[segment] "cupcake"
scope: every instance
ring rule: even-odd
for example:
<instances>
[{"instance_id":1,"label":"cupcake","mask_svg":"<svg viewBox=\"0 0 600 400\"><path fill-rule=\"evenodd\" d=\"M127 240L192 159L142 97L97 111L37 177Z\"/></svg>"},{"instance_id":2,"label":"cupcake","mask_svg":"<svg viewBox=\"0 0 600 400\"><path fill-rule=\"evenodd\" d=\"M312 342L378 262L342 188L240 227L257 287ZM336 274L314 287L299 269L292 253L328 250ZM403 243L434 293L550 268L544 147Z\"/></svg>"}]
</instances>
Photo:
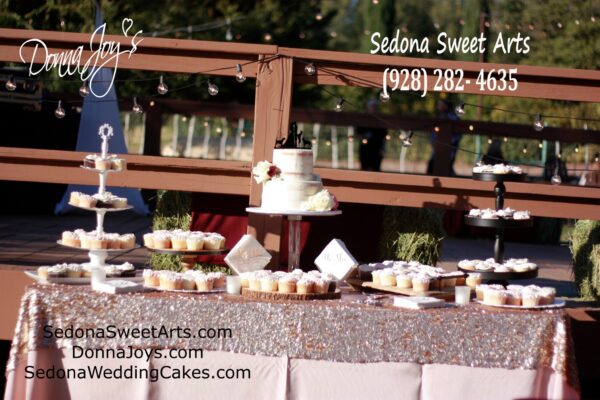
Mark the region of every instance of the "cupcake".
<instances>
[{"instance_id":1,"label":"cupcake","mask_svg":"<svg viewBox=\"0 0 600 400\"><path fill-rule=\"evenodd\" d=\"M196 290L196 286L195 277L191 274L184 274L182 277L182 289L185 290Z\"/></svg>"},{"instance_id":2,"label":"cupcake","mask_svg":"<svg viewBox=\"0 0 600 400\"><path fill-rule=\"evenodd\" d=\"M81 248L88 249L92 248L91 247L91 241L92 235L89 234L84 232L83 234L78 235L80 240Z\"/></svg>"},{"instance_id":3,"label":"cupcake","mask_svg":"<svg viewBox=\"0 0 600 400\"><path fill-rule=\"evenodd\" d=\"M130 277L135 276L136 271L134 265L128 262L126 262L120 265L117 265L117 269L119 273L120 276L125 277Z\"/></svg>"},{"instance_id":4,"label":"cupcake","mask_svg":"<svg viewBox=\"0 0 600 400\"><path fill-rule=\"evenodd\" d=\"M144 282L145 286L156 287L160 286L159 272L151 269L144 269L143 274Z\"/></svg>"},{"instance_id":5,"label":"cupcake","mask_svg":"<svg viewBox=\"0 0 600 400\"><path fill-rule=\"evenodd\" d=\"M482 301L483 301L484 296L484 292L488 287L488 285L484 284L478 284L480 285L476 285L476 296L477 300Z\"/></svg>"},{"instance_id":6,"label":"cupcake","mask_svg":"<svg viewBox=\"0 0 600 400\"><path fill-rule=\"evenodd\" d=\"M154 246L153 235L153 233L145 233L143 236L144 247L145 246L151 248L155 247Z\"/></svg>"},{"instance_id":7,"label":"cupcake","mask_svg":"<svg viewBox=\"0 0 600 400\"><path fill-rule=\"evenodd\" d=\"M125 235L120 235L118 240L119 242L119 248L124 249L131 249L135 247L135 235L133 234L123 234Z\"/></svg>"},{"instance_id":8,"label":"cupcake","mask_svg":"<svg viewBox=\"0 0 600 400\"><path fill-rule=\"evenodd\" d=\"M96 207L97 203L97 199L92 196L85 194L81 194L79 197L78 202L78 206L82 207L91 208L92 208Z\"/></svg>"},{"instance_id":9,"label":"cupcake","mask_svg":"<svg viewBox=\"0 0 600 400\"><path fill-rule=\"evenodd\" d=\"M214 279L211 277L205 274L200 273L196 275L195 280L196 286L196 290L201 291L199 292L204 292L213 290L214 284Z\"/></svg>"},{"instance_id":10,"label":"cupcake","mask_svg":"<svg viewBox=\"0 0 600 400\"><path fill-rule=\"evenodd\" d=\"M374 284L376 285L380 285L381 284L381 280L380 278L382 271L383 270L375 270L371 272L373 285Z\"/></svg>"},{"instance_id":11,"label":"cupcake","mask_svg":"<svg viewBox=\"0 0 600 400\"><path fill-rule=\"evenodd\" d=\"M412 278L412 286L414 291L417 292L425 292L429 290L430 281L431 281L429 277L421 275L420 276L416 276Z\"/></svg>"},{"instance_id":12,"label":"cupcake","mask_svg":"<svg viewBox=\"0 0 600 400\"><path fill-rule=\"evenodd\" d=\"M48 266L40 266L39 268L38 266L37 273L38 277L42 278L43 279L47 279L48 277L50 267Z\"/></svg>"},{"instance_id":13,"label":"cupcake","mask_svg":"<svg viewBox=\"0 0 600 400\"><path fill-rule=\"evenodd\" d=\"M249 272L244 272L239 275L240 276L240 280L241 288L249 288L249 279L251 275L251 273Z\"/></svg>"},{"instance_id":14,"label":"cupcake","mask_svg":"<svg viewBox=\"0 0 600 400\"><path fill-rule=\"evenodd\" d=\"M535 307L539 305L540 305L541 295L538 293L530 290L526 290L522 292L522 306L525 307Z\"/></svg>"},{"instance_id":15,"label":"cupcake","mask_svg":"<svg viewBox=\"0 0 600 400\"><path fill-rule=\"evenodd\" d=\"M211 233L205 237L204 246L205 250L219 250L224 248L225 242L225 237L217 233Z\"/></svg>"},{"instance_id":16,"label":"cupcake","mask_svg":"<svg viewBox=\"0 0 600 400\"><path fill-rule=\"evenodd\" d=\"M108 242L104 237L100 236L90 236L90 249L107 249Z\"/></svg>"},{"instance_id":17,"label":"cupcake","mask_svg":"<svg viewBox=\"0 0 600 400\"><path fill-rule=\"evenodd\" d=\"M78 206L79 204L79 198L83 193L76 191L74 191L70 193L69 205Z\"/></svg>"},{"instance_id":18,"label":"cupcake","mask_svg":"<svg viewBox=\"0 0 600 400\"><path fill-rule=\"evenodd\" d=\"M186 242L187 249L193 251L199 251L203 249L204 245L204 235L200 233L192 233L187 237Z\"/></svg>"},{"instance_id":19,"label":"cupcake","mask_svg":"<svg viewBox=\"0 0 600 400\"><path fill-rule=\"evenodd\" d=\"M67 268L66 264L58 264L47 269L47 277L50 278L54 278L65 277L67 274Z\"/></svg>"},{"instance_id":20,"label":"cupcake","mask_svg":"<svg viewBox=\"0 0 600 400\"><path fill-rule=\"evenodd\" d=\"M255 272L249 275L248 280L249 284L249 288L250 290L259 291L261 290L261 285L260 280L262 276Z\"/></svg>"},{"instance_id":21,"label":"cupcake","mask_svg":"<svg viewBox=\"0 0 600 400\"><path fill-rule=\"evenodd\" d=\"M396 286L396 276L393 271L392 269L388 269L386 268L381 272L379 276L380 278L380 285L388 287L389 286Z\"/></svg>"},{"instance_id":22,"label":"cupcake","mask_svg":"<svg viewBox=\"0 0 600 400\"><path fill-rule=\"evenodd\" d=\"M127 198L122 197L118 197L114 196L110 201L112 208L123 208L127 207L128 203L127 202Z\"/></svg>"},{"instance_id":23,"label":"cupcake","mask_svg":"<svg viewBox=\"0 0 600 400\"><path fill-rule=\"evenodd\" d=\"M453 288L456 286L457 280L456 278L447 278L441 280L443 288Z\"/></svg>"},{"instance_id":24,"label":"cupcake","mask_svg":"<svg viewBox=\"0 0 600 400\"><path fill-rule=\"evenodd\" d=\"M296 293L296 290L297 280L294 276L290 275L289 275L279 279L278 284L278 289L279 293Z\"/></svg>"},{"instance_id":25,"label":"cupcake","mask_svg":"<svg viewBox=\"0 0 600 400\"><path fill-rule=\"evenodd\" d=\"M125 169L126 169L126 160L121 158L115 158L111 160L111 169L115 170L116 171L121 171Z\"/></svg>"},{"instance_id":26,"label":"cupcake","mask_svg":"<svg viewBox=\"0 0 600 400\"><path fill-rule=\"evenodd\" d=\"M95 168L99 170L110 170L111 168L111 160L108 159L98 158L95 161Z\"/></svg>"},{"instance_id":27,"label":"cupcake","mask_svg":"<svg viewBox=\"0 0 600 400\"><path fill-rule=\"evenodd\" d=\"M95 168L95 160L99 157L95 154L90 154L85 157L83 161L83 166L89 168Z\"/></svg>"},{"instance_id":28,"label":"cupcake","mask_svg":"<svg viewBox=\"0 0 600 400\"><path fill-rule=\"evenodd\" d=\"M62 233L62 237L61 238L64 245L75 247L81 247L81 241L78 235L73 232L69 231L66 231Z\"/></svg>"},{"instance_id":29,"label":"cupcake","mask_svg":"<svg viewBox=\"0 0 600 400\"><path fill-rule=\"evenodd\" d=\"M464 276L458 276L456 279L455 286L465 286L466 284L466 277Z\"/></svg>"},{"instance_id":30,"label":"cupcake","mask_svg":"<svg viewBox=\"0 0 600 400\"><path fill-rule=\"evenodd\" d=\"M482 280L481 274L479 273L469 273L465 281L466 285L472 288L476 288L477 286L481 284Z\"/></svg>"},{"instance_id":31,"label":"cupcake","mask_svg":"<svg viewBox=\"0 0 600 400\"><path fill-rule=\"evenodd\" d=\"M187 234L183 233L179 233L171 236L171 245L172 249L177 250L187 250Z\"/></svg>"},{"instance_id":32,"label":"cupcake","mask_svg":"<svg viewBox=\"0 0 600 400\"><path fill-rule=\"evenodd\" d=\"M208 274L208 276L214 279L214 283L213 287L216 289L225 287L225 280L226 274L222 272L212 272Z\"/></svg>"},{"instance_id":33,"label":"cupcake","mask_svg":"<svg viewBox=\"0 0 600 400\"><path fill-rule=\"evenodd\" d=\"M278 290L278 278L274 276L270 275L271 276L265 276L261 278L260 279L260 290L264 292L277 292Z\"/></svg>"},{"instance_id":34,"label":"cupcake","mask_svg":"<svg viewBox=\"0 0 600 400\"><path fill-rule=\"evenodd\" d=\"M117 266L115 265L109 265L104 267L105 273L106 273L106 277L118 277L120 276L120 272Z\"/></svg>"},{"instance_id":35,"label":"cupcake","mask_svg":"<svg viewBox=\"0 0 600 400\"><path fill-rule=\"evenodd\" d=\"M159 278L160 289L171 290L181 290L183 286L183 278L179 274L169 271L161 271Z\"/></svg>"},{"instance_id":36,"label":"cupcake","mask_svg":"<svg viewBox=\"0 0 600 400\"><path fill-rule=\"evenodd\" d=\"M403 288L407 289L412 288L412 278L409 276L403 273L396 275L396 286L399 288Z\"/></svg>"},{"instance_id":37,"label":"cupcake","mask_svg":"<svg viewBox=\"0 0 600 400\"><path fill-rule=\"evenodd\" d=\"M551 287L543 287L539 292L540 296L540 300L539 304L542 305L549 305L555 303L556 289Z\"/></svg>"},{"instance_id":38,"label":"cupcake","mask_svg":"<svg viewBox=\"0 0 600 400\"><path fill-rule=\"evenodd\" d=\"M106 234L105 233L104 238L106 241L107 246L105 247L108 249L120 249L120 243L119 239L120 235L109 233L111 234Z\"/></svg>"},{"instance_id":39,"label":"cupcake","mask_svg":"<svg viewBox=\"0 0 600 400\"><path fill-rule=\"evenodd\" d=\"M458 264L459 267L463 269L471 270L475 270L475 266L481 261L479 260L472 260L464 259L466 260L461 260Z\"/></svg>"},{"instance_id":40,"label":"cupcake","mask_svg":"<svg viewBox=\"0 0 600 400\"><path fill-rule=\"evenodd\" d=\"M154 245L154 248L159 249L170 249L171 247L171 240L170 235L162 233L155 233L152 240Z\"/></svg>"},{"instance_id":41,"label":"cupcake","mask_svg":"<svg viewBox=\"0 0 600 400\"><path fill-rule=\"evenodd\" d=\"M302 294L306 294L313 293L315 289L315 284L313 281L306 278L300 278L296 283L296 289L297 293Z\"/></svg>"},{"instance_id":42,"label":"cupcake","mask_svg":"<svg viewBox=\"0 0 600 400\"><path fill-rule=\"evenodd\" d=\"M507 301L508 296L506 291L493 289L488 287L483 293L483 302L490 305L505 305Z\"/></svg>"},{"instance_id":43,"label":"cupcake","mask_svg":"<svg viewBox=\"0 0 600 400\"><path fill-rule=\"evenodd\" d=\"M505 293L507 293L506 303L507 305L516 306L521 306L522 304L522 296L520 291L511 291L509 290Z\"/></svg>"},{"instance_id":44,"label":"cupcake","mask_svg":"<svg viewBox=\"0 0 600 400\"><path fill-rule=\"evenodd\" d=\"M329 291L330 281L320 278L315 278L314 280L315 288L314 286L315 293L319 293L321 294L326 293Z\"/></svg>"}]
</instances>

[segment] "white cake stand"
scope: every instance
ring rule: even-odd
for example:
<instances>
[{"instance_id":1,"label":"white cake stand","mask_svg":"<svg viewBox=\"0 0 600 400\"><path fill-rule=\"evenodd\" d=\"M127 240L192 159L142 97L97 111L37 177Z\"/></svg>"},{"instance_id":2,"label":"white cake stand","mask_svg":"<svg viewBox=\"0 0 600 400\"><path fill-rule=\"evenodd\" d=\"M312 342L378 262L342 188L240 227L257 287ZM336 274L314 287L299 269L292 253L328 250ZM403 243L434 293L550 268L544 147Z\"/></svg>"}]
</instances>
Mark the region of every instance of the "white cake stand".
<instances>
[{"instance_id":1,"label":"white cake stand","mask_svg":"<svg viewBox=\"0 0 600 400\"><path fill-rule=\"evenodd\" d=\"M343 211L339 210L318 212L320 211L305 211L283 210L271 210L258 207L249 207L245 210L250 213L260 214L274 216L285 216L289 223L288 246L288 273L299 267L300 261L300 240L301 236L300 223L303 217L324 217L340 215Z\"/></svg>"}]
</instances>

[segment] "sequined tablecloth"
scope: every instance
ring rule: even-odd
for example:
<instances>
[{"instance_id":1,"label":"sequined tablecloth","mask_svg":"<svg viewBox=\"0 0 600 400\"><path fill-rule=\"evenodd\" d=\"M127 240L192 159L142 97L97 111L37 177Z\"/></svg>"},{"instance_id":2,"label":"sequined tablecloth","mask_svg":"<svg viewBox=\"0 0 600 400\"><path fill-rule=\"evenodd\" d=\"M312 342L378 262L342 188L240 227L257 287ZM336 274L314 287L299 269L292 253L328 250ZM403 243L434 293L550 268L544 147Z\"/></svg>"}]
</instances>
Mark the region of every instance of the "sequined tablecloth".
<instances>
[{"instance_id":1,"label":"sequined tablecloth","mask_svg":"<svg viewBox=\"0 0 600 400\"><path fill-rule=\"evenodd\" d=\"M28 287L22 301L7 370L11 371L28 352L46 347L70 348L76 345L86 348L124 348L128 346L151 348L172 348L185 347L239 353L352 363L403 362L422 364L444 364L474 367L516 369L534 369L549 368L558 373L573 387L578 387L568 317L564 310L535 311L495 309L474 304L468 306L416 311L357 303L358 296L345 295L341 300L302 302L260 302L229 295L189 295L166 293L111 295L94 292L87 287L36 284ZM109 338L91 337L110 325L119 329L161 327L167 330L187 327L195 332L202 327L231 329L232 337L225 339L209 339L173 337L125 338ZM44 338L45 325L64 329L70 327L87 330L88 336L66 339Z\"/></svg>"}]
</instances>

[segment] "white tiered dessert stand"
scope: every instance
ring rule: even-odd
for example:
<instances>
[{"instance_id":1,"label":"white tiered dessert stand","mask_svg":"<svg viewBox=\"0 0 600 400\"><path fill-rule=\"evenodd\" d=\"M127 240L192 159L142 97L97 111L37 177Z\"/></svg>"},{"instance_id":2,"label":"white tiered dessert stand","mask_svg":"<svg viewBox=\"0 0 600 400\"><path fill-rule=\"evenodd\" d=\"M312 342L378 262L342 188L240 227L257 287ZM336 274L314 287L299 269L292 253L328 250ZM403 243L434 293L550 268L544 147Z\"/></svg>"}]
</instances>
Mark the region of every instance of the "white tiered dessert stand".
<instances>
[{"instance_id":1,"label":"white tiered dessert stand","mask_svg":"<svg viewBox=\"0 0 600 400\"><path fill-rule=\"evenodd\" d=\"M285 216L289 222L288 245L288 272L300 267L300 257L301 225L300 223L303 217L324 217L340 215L342 212L341 210L325 211L290 211L270 210L259 207L249 207L245 210L250 213L261 214L273 216Z\"/></svg>"},{"instance_id":2,"label":"white tiered dessert stand","mask_svg":"<svg viewBox=\"0 0 600 400\"><path fill-rule=\"evenodd\" d=\"M90 261L83 266L96 267L103 267L107 266L106 261L109 253L117 253L128 252L141 246L136 244L133 248L125 249L85 249L78 247L70 246L63 244L61 240L57 240L58 244L69 248L79 250L87 250ZM104 234L104 230L103 225L106 212L115 212L127 210L133 207L129 205L121 208L100 208L96 207L92 208L84 207L70 204L73 206L82 209L96 212L97 221L96 232L98 236ZM108 154L108 140L113 134L113 128L108 124L104 124L99 129L99 135L102 139L101 152L101 157L106 158ZM98 173L99 177L99 186L98 195L103 196L106 191L106 181L108 173L121 172L114 170L101 170L84 166L81 166L81 168Z\"/></svg>"}]
</instances>

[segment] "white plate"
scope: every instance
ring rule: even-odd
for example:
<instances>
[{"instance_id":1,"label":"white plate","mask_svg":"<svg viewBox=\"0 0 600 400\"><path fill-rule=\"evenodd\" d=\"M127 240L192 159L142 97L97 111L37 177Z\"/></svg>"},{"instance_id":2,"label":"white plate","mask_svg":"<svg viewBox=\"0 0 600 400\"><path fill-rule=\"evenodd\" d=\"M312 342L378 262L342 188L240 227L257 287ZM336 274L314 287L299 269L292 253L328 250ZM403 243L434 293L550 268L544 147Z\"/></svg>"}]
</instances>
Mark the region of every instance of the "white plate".
<instances>
[{"instance_id":1,"label":"white plate","mask_svg":"<svg viewBox=\"0 0 600 400\"><path fill-rule=\"evenodd\" d=\"M226 292L226 287L211 290L209 291L187 290L171 290L158 287L148 286L144 285L144 288L163 292L176 293L198 294L207 294L222 293Z\"/></svg>"},{"instance_id":2,"label":"white plate","mask_svg":"<svg viewBox=\"0 0 600 400\"><path fill-rule=\"evenodd\" d=\"M527 310L544 309L553 309L562 308L565 306L566 302L562 300L555 299L553 304L535 306L533 307L529 307L510 305L494 305L485 303L479 300L474 300L476 303L487 306L493 307L513 309L523 309Z\"/></svg>"},{"instance_id":3,"label":"white plate","mask_svg":"<svg viewBox=\"0 0 600 400\"><path fill-rule=\"evenodd\" d=\"M305 216L309 217L318 216L332 216L339 215L343 212L341 210L327 211L312 211L290 210L272 210L266 209L259 207L249 207L245 210L250 213L273 215Z\"/></svg>"},{"instance_id":4,"label":"white plate","mask_svg":"<svg viewBox=\"0 0 600 400\"><path fill-rule=\"evenodd\" d=\"M68 205L82 209L91 211L100 212L115 212L127 210L134 208L132 207L134 206L128 205L126 207L118 208L112 208L114 207L107 208L91 207L93 208L80 206L79 205L75 205L71 203L68 203Z\"/></svg>"},{"instance_id":5,"label":"white plate","mask_svg":"<svg viewBox=\"0 0 600 400\"><path fill-rule=\"evenodd\" d=\"M123 249L91 249L67 245L62 243L62 240L57 240L57 242L56 243L62 246L73 249L88 251L96 251L117 252L121 252L130 251L141 247L137 243L133 248Z\"/></svg>"},{"instance_id":6,"label":"white plate","mask_svg":"<svg viewBox=\"0 0 600 400\"><path fill-rule=\"evenodd\" d=\"M94 168L87 167L82 165L80 165L80 167L86 170L99 173L113 173L122 172L122 170L118 170L110 169L102 170Z\"/></svg>"},{"instance_id":7,"label":"white plate","mask_svg":"<svg viewBox=\"0 0 600 400\"><path fill-rule=\"evenodd\" d=\"M61 277L51 278L45 279L38 276L37 272L25 271L26 275L40 283L53 283L71 285L87 285L91 283L91 277L86 277L77 278ZM144 281L143 276L139 276L131 277L122 277L118 276L112 277L106 277L107 280L119 279L123 280L127 280L138 283Z\"/></svg>"}]
</instances>

